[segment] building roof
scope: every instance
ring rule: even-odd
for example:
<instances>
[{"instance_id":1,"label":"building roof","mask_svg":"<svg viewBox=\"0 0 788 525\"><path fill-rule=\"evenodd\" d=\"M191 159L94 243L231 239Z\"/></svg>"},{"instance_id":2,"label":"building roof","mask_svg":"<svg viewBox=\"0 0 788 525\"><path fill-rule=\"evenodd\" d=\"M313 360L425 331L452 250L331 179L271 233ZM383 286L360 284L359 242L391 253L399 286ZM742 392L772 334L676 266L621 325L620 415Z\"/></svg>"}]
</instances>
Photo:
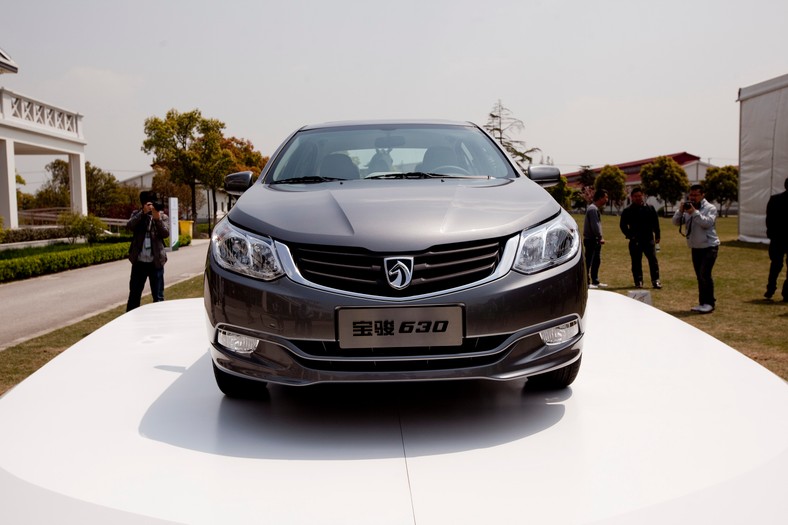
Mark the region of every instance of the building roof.
<instances>
[{"instance_id":1,"label":"building roof","mask_svg":"<svg viewBox=\"0 0 788 525\"><path fill-rule=\"evenodd\" d=\"M622 170L627 177L627 183L640 181L640 172L643 166L654 162L659 157L652 157L645 159L638 160L613 165ZM700 157L684 152L669 154L663 156L671 158L683 167L694 162L700 161ZM564 174L570 185L579 183L580 171ZM592 172L599 174L603 167L591 168Z\"/></svg>"},{"instance_id":2,"label":"building roof","mask_svg":"<svg viewBox=\"0 0 788 525\"><path fill-rule=\"evenodd\" d=\"M18 66L8 54L1 49L0 50L0 74L7 73L18 73Z\"/></svg>"}]
</instances>

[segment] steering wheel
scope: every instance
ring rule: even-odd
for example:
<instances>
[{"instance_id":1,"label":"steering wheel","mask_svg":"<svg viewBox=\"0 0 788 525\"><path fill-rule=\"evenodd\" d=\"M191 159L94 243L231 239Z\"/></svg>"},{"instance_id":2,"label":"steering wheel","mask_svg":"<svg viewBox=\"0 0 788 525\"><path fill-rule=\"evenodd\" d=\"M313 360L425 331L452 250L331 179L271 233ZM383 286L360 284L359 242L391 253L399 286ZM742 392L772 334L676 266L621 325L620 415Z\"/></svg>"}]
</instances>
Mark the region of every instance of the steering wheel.
<instances>
[{"instance_id":1,"label":"steering wheel","mask_svg":"<svg viewBox=\"0 0 788 525\"><path fill-rule=\"evenodd\" d=\"M461 167L454 165L442 165L429 170L430 173L434 173L446 175L450 175L456 173L463 175L471 175L469 171Z\"/></svg>"}]
</instances>

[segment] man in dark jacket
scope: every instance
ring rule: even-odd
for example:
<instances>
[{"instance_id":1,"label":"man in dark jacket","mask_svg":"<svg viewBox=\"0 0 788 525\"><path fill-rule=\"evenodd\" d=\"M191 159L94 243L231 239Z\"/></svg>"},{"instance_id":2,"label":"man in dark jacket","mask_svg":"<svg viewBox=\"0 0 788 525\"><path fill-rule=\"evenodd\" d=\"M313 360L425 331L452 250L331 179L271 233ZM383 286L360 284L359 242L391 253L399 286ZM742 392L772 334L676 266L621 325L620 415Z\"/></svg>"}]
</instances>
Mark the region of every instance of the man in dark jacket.
<instances>
[{"instance_id":1,"label":"man in dark jacket","mask_svg":"<svg viewBox=\"0 0 788 525\"><path fill-rule=\"evenodd\" d=\"M658 216L654 207L645 203L645 197L640 187L634 187L631 192L631 204L623 211L620 221L620 229L629 241L629 251L631 259L631 270L636 288L643 288L643 279L642 258L644 254L648 262L652 286L658 290L662 287L659 271L659 266L656 254L656 246L660 241L660 228Z\"/></svg>"},{"instance_id":2,"label":"man in dark jacket","mask_svg":"<svg viewBox=\"0 0 788 525\"><path fill-rule=\"evenodd\" d=\"M769 248L770 266L766 292L763 296L770 300L777 290L777 280L782 269L784 259L788 253L788 177L784 183L786 191L771 196L767 204L766 219L767 236L770 240ZM782 286L782 297L784 302L788 302L788 276Z\"/></svg>"},{"instance_id":3,"label":"man in dark jacket","mask_svg":"<svg viewBox=\"0 0 788 525\"><path fill-rule=\"evenodd\" d=\"M169 236L168 217L162 211L163 207L154 193L145 191L140 193L141 210L135 210L127 223L127 228L134 233L129 252L129 259L132 265L129 287L129 294L126 311L130 311L139 306L146 279L149 283L154 302L163 301L164 279L164 268L167 258L164 241Z\"/></svg>"}]
</instances>

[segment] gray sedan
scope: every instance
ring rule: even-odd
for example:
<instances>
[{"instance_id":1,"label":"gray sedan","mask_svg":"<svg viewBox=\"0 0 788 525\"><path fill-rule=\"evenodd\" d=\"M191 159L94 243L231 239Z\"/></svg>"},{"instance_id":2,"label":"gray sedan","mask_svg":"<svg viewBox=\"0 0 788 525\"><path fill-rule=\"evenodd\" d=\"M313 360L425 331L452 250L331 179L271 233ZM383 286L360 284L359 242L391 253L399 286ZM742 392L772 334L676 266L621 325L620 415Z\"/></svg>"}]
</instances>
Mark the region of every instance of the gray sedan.
<instances>
[{"instance_id":1,"label":"gray sedan","mask_svg":"<svg viewBox=\"0 0 788 525\"><path fill-rule=\"evenodd\" d=\"M522 172L484 130L471 123L434 121L334 122L300 128L284 141L254 184L250 172L230 174L225 188L241 198L213 231L205 275L205 306L215 377L220 390L233 398L254 395L265 382L293 385L336 382L408 381L478 378L505 380L528 378L527 387L564 388L574 380L580 367L587 293L586 275L576 223L541 186L558 182L558 169L539 165Z\"/></svg>"}]
</instances>

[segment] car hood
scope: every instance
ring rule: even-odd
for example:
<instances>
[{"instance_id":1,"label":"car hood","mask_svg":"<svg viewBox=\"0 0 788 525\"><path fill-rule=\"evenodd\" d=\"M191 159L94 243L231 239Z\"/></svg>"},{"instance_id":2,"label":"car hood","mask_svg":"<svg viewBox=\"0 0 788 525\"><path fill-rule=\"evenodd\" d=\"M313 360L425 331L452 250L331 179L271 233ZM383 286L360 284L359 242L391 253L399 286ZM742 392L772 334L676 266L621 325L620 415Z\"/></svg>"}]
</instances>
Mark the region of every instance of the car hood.
<instances>
[{"instance_id":1,"label":"car hood","mask_svg":"<svg viewBox=\"0 0 788 525\"><path fill-rule=\"evenodd\" d=\"M244 193L229 214L229 221L243 229L285 242L338 245L361 247L376 251L408 251L424 249L434 245L508 236L548 219L560 211L558 204L540 187L528 179L446 179L391 180L350 180L315 184L273 185L256 184Z\"/></svg>"}]
</instances>

